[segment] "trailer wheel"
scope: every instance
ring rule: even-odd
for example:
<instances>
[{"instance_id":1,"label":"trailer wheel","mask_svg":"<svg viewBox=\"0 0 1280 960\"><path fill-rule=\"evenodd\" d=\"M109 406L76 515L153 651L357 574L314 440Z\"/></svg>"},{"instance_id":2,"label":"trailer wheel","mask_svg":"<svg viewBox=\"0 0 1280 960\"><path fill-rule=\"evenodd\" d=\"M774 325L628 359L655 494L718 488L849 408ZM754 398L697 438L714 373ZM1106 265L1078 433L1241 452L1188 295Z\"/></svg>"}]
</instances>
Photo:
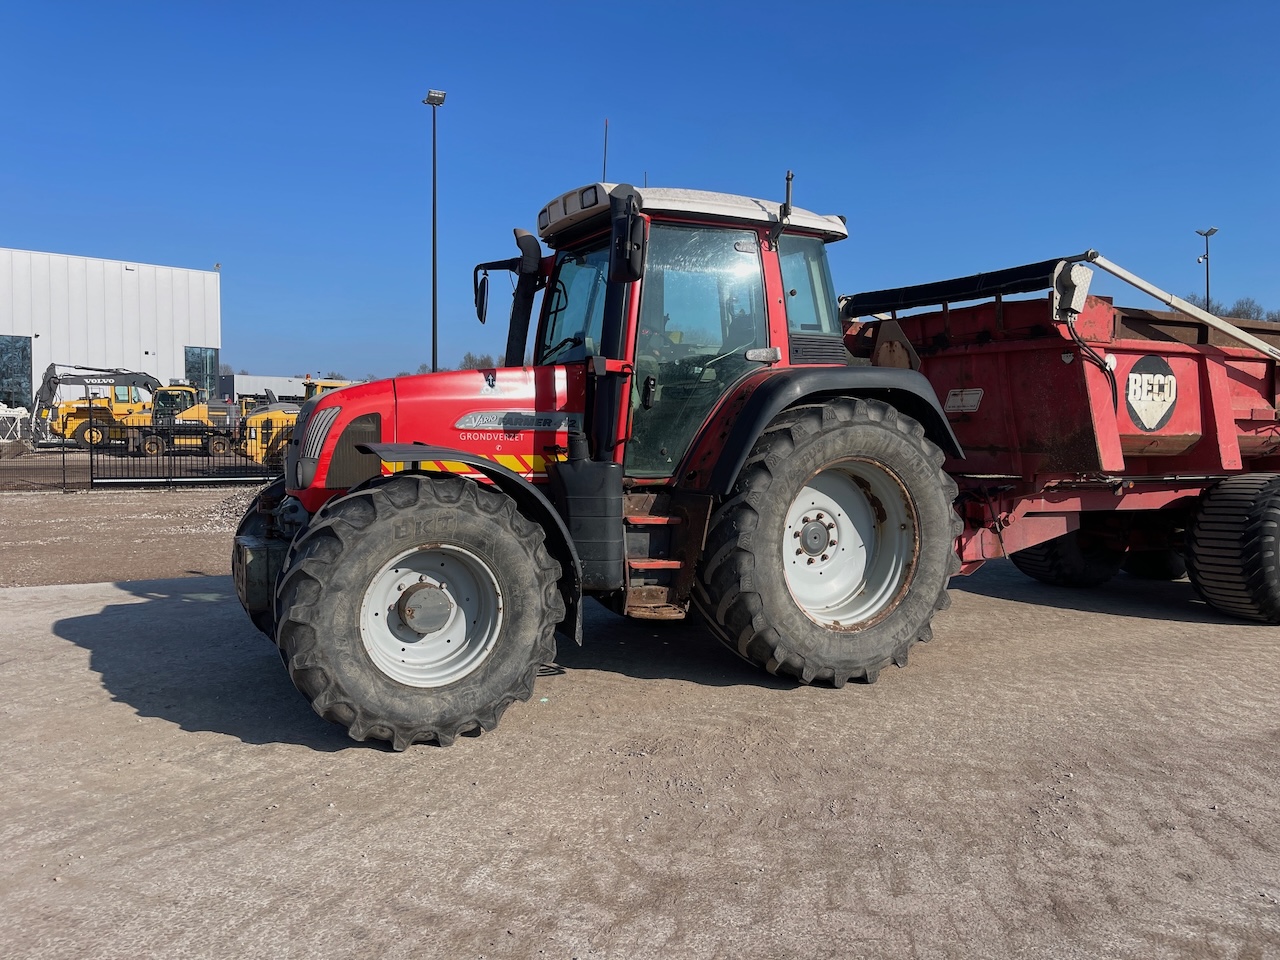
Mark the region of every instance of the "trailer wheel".
<instances>
[{"instance_id":1,"label":"trailer wheel","mask_svg":"<svg viewBox=\"0 0 1280 960\"><path fill-rule=\"evenodd\" d=\"M1280 530L1280 474L1253 474L1227 478L1214 485L1203 497L1188 535L1187 565L1190 579L1197 592L1215 609L1246 619L1275 624L1280 623L1280 542L1277 535Z\"/></svg>"},{"instance_id":2,"label":"trailer wheel","mask_svg":"<svg viewBox=\"0 0 1280 960\"><path fill-rule=\"evenodd\" d=\"M158 435L154 434L149 434L142 437L140 445L141 452L148 457L158 457L164 455L166 448L166 444L164 439Z\"/></svg>"},{"instance_id":3,"label":"trailer wheel","mask_svg":"<svg viewBox=\"0 0 1280 960\"><path fill-rule=\"evenodd\" d=\"M881 401L842 399L785 412L759 437L729 496L713 515L694 601L717 638L750 662L807 683L826 680L839 688L852 678L873 682L886 664L906 665L910 645L930 638L933 614L948 605L947 583L960 567L954 544L962 525L952 506L957 486L941 468L945 455L926 439L922 426Z\"/></svg>"},{"instance_id":4,"label":"trailer wheel","mask_svg":"<svg viewBox=\"0 0 1280 960\"><path fill-rule=\"evenodd\" d=\"M80 447L84 449L96 449L105 445L108 441L108 435L107 430L104 426L87 421L80 424L73 433L73 440Z\"/></svg>"},{"instance_id":5,"label":"trailer wheel","mask_svg":"<svg viewBox=\"0 0 1280 960\"><path fill-rule=\"evenodd\" d=\"M1130 550L1126 555L1121 568L1129 575L1139 579L1171 581L1180 579L1187 575L1187 565L1181 554L1176 551L1167 549L1143 550Z\"/></svg>"},{"instance_id":6,"label":"trailer wheel","mask_svg":"<svg viewBox=\"0 0 1280 960\"><path fill-rule=\"evenodd\" d=\"M1100 586L1110 580L1118 573L1125 558L1125 550L1098 533L1081 528L1053 539L1009 554L1014 566L1027 576L1050 585L1083 588Z\"/></svg>"},{"instance_id":7,"label":"trailer wheel","mask_svg":"<svg viewBox=\"0 0 1280 960\"><path fill-rule=\"evenodd\" d=\"M434 741L448 747L459 734L492 730L510 703L530 698L538 666L555 658L554 629L565 613L557 584L561 569L545 550L543 530L520 514L510 497L460 477L411 475L347 494L324 506L297 541L278 588L278 642L292 680L319 715L346 728L353 740L382 739L401 751L413 743Z\"/></svg>"},{"instance_id":8,"label":"trailer wheel","mask_svg":"<svg viewBox=\"0 0 1280 960\"><path fill-rule=\"evenodd\" d=\"M260 503L265 497L278 502L285 491L285 480L281 476L263 489L251 502L235 531L235 536L246 535L261 536L266 532L267 522L266 518L258 509ZM253 623L266 637L274 642L275 638L275 619L273 610L254 612L245 611ZM233 548L231 562L233 581L237 579L239 565L238 552Z\"/></svg>"},{"instance_id":9,"label":"trailer wheel","mask_svg":"<svg viewBox=\"0 0 1280 960\"><path fill-rule=\"evenodd\" d=\"M226 437L218 436L209 437L206 447L208 455L219 457L226 456L230 451L230 442Z\"/></svg>"}]
</instances>

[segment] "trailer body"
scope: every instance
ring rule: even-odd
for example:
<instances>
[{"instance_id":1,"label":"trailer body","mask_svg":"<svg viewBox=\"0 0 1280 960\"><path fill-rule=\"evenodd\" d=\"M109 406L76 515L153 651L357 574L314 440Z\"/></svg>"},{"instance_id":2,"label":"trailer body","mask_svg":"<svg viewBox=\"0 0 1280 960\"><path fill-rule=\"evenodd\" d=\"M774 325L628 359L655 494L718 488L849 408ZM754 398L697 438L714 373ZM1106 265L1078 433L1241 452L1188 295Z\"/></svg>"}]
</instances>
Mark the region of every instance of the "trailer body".
<instances>
[{"instance_id":1,"label":"trailer body","mask_svg":"<svg viewBox=\"0 0 1280 960\"><path fill-rule=\"evenodd\" d=\"M892 309L884 319L896 324L938 396L965 457L949 457L944 467L957 481L965 527L958 543L963 573L973 572L987 560L1007 556L1078 530L1083 517L1109 518L1115 541L1121 548L1167 547L1181 551L1190 517L1206 491L1225 477L1280 472L1280 429L1275 359L1196 318L1172 312L1116 306L1109 297L1087 296L1079 313L1058 310L1056 296L1009 300L999 291L984 302L955 307L946 301L927 312L902 315ZM845 339L853 354L869 355L877 342L887 342L880 322L849 324ZM893 303L915 304L905 289L846 298L846 314ZM1280 327L1240 321L1234 325L1273 348L1280 347Z\"/></svg>"}]
</instances>

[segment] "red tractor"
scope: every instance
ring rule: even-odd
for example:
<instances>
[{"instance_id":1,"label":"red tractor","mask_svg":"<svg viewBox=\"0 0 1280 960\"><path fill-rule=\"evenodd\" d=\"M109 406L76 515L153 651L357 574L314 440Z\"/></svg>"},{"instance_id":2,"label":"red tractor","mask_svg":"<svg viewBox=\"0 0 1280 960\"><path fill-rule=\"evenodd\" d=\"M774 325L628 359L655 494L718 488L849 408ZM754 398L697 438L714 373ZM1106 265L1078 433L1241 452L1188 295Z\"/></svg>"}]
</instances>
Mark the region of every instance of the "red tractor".
<instances>
[{"instance_id":1,"label":"red tractor","mask_svg":"<svg viewBox=\"0 0 1280 960\"><path fill-rule=\"evenodd\" d=\"M959 570L957 486L942 465L963 455L928 379L914 369L851 363L824 246L848 235L842 218L780 205L715 193L596 183L568 192L540 210L537 238L517 229L518 257L476 267L477 313L484 320L490 270L508 270L516 277L504 367L405 377L358 385L313 398L300 410L282 477L249 508L234 543L233 564L238 596L255 623L274 640L295 684L320 715L347 728L352 737L386 739L397 749L494 727L510 702L529 698L539 665L554 658L556 630L581 643L585 596L629 617L678 620L694 608L717 637L739 655L767 670L806 682L873 681L886 664L901 665L947 600L946 582ZM533 325L533 365L522 365Z\"/></svg>"}]
</instances>

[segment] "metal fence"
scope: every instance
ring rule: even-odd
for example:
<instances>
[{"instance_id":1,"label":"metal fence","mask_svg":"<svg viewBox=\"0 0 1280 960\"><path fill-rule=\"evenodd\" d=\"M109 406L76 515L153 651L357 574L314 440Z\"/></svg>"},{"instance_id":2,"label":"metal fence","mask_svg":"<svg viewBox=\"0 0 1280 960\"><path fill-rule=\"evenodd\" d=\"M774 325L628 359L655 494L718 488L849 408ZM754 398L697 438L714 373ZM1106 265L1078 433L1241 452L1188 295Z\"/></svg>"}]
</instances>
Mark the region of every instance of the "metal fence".
<instances>
[{"instance_id":1,"label":"metal fence","mask_svg":"<svg viewBox=\"0 0 1280 960\"><path fill-rule=\"evenodd\" d=\"M0 490L61 489L66 490L128 485L159 485L260 483L279 474L290 427L265 424L249 429L242 418L233 414L216 416L204 409L197 418L163 417L148 411L116 418L108 408L89 403L80 407L74 417L46 420L28 418L17 424L0 420Z\"/></svg>"}]
</instances>

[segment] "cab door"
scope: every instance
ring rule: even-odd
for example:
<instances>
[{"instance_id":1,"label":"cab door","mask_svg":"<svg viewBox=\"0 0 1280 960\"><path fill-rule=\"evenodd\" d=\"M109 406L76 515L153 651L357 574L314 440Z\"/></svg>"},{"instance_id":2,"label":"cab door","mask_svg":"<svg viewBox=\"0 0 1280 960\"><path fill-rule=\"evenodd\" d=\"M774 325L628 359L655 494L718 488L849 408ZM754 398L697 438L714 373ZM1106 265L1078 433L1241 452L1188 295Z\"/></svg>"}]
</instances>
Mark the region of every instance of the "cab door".
<instances>
[{"instance_id":1,"label":"cab door","mask_svg":"<svg viewBox=\"0 0 1280 960\"><path fill-rule=\"evenodd\" d=\"M624 461L627 476L658 479L671 477L712 409L731 386L768 361L748 358L748 351L768 346L767 314L760 236L752 229L653 223L650 228L634 349L631 428Z\"/></svg>"}]
</instances>

